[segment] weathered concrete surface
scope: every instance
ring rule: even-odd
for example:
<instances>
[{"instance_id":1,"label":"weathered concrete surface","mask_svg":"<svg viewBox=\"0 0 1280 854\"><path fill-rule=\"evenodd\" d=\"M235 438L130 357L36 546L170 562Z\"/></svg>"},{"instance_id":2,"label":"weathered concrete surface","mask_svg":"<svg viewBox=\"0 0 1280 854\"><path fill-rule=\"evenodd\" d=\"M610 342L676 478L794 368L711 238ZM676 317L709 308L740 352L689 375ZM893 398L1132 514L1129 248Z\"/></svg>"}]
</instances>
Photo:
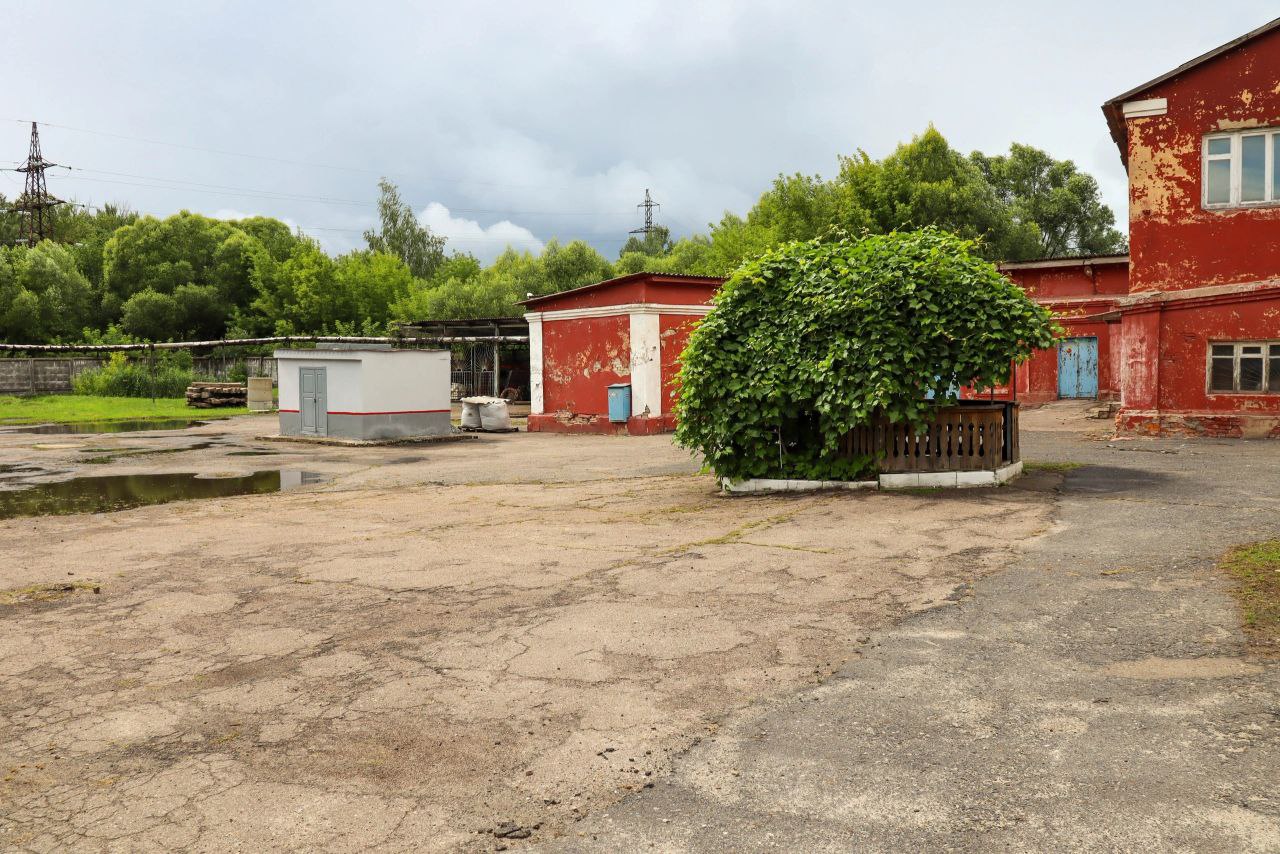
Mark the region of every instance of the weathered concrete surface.
<instances>
[{"instance_id":1,"label":"weathered concrete surface","mask_svg":"<svg viewBox=\"0 0 1280 854\"><path fill-rule=\"evenodd\" d=\"M941 602L958 587L1010 561L1015 545L1048 528L1049 494L1015 489L970 492L945 501L924 493L725 498L666 437L629 438L511 435L417 448L270 447L272 457L231 457L263 430L264 418L245 418L184 433L78 437L0 436L0 463L33 462L70 474L185 471L233 474L282 465L326 474L327 485L292 493L165 505L106 515L0 521L0 657L0 849L27 851L492 850L495 828L509 821L538 841L567 831L669 769L671 759L736 709L809 686L853 655L869 631ZM83 448L178 448L198 439L222 444L85 466ZM12 592L71 580L101 584L42 599Z\"/></svg>"},{"instance_id":2,"label":"weathered concrete surface","mask_svg":"<svg viewBox=\"0 0 1280 854\"><path fill-rule=\"evenodd\" d=\"M1053 532L1035 541L1008 571L977 581L958 604L921 614L874 635L870 649L821 686L743 713L688 754L655 787L580 825L555 847L573 850L750 851L1280 851L1280 669L1275 661L1246 658L1237 612L1211 564L1231 544L1280 535L1280 449L1268 442L1082 440L1079 432L1040 432L1089 426L1071 407L1054 407L1025 417L1024 454L1030 459L1088 463L1066 475Z\"/></svg>"}]
</instances>

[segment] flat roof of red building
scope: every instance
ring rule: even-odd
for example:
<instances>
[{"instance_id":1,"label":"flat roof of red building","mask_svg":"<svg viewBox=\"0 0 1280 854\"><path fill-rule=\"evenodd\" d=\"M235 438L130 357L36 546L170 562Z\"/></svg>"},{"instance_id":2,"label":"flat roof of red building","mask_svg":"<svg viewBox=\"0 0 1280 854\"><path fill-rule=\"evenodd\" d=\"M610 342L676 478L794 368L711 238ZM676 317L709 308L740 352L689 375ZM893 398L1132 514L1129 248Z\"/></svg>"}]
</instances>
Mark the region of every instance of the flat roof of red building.
<instances>
[{"instance_id":1,"label":"flat roof of red building","mask_svg":"<svg viewBox=\"0 0 1280 854\"><path fill-rule=\"evenodd\" d=\"M705 284L714 289L718 289L726 280L721 277L698 276L685 274L639 272L555 293L529 298L518 303L533 308L542 304L595 291L637 282L684 284Z\"/></svg>"}]
</instances>

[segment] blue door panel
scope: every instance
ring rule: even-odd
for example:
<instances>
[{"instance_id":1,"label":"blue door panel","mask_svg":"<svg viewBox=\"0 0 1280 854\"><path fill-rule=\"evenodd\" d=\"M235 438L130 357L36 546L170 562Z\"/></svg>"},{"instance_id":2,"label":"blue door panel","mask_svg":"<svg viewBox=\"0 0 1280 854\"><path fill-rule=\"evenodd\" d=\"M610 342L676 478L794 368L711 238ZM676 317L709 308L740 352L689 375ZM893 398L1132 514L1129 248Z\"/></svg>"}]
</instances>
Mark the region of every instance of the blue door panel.
<instances>
[{"instance_id":1,"label":"blue door panel","mask_svg":"<svg viewBox=\"0 0 1280 854\"><path fill-rule=\"evenodd\" d=\"M1096 337L1076 337L1062 340L1059 344L1058 365L1058 393L1060 398L1096 398L1098 394L1098 343Z\"/></svg>"}]
</instances>

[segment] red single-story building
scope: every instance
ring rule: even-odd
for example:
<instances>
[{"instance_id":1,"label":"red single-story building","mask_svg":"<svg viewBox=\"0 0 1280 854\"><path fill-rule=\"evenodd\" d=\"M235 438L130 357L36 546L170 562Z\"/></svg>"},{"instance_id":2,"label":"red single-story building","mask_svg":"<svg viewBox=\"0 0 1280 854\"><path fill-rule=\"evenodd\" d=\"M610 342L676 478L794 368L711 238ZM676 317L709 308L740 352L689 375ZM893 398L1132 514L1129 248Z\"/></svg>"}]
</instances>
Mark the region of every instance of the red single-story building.
<instances>
[{"instance_id":1,"label":"red single-story building","mask_svg":"<svg viewBox=\"0 0 1280 854\"><path fill-rule=\"evenodd\" d=\"M639 273L525 301L529 326L531 407L528 422L528 431L647 434L670 431L675 427L673 408L678 357L686 345L693 324L710 310L710 299L723 282L722 278L664 274ZM614 384L630 384L630 416L624 421L609 421L608 387Z\"/></svg>"}]
</instances>

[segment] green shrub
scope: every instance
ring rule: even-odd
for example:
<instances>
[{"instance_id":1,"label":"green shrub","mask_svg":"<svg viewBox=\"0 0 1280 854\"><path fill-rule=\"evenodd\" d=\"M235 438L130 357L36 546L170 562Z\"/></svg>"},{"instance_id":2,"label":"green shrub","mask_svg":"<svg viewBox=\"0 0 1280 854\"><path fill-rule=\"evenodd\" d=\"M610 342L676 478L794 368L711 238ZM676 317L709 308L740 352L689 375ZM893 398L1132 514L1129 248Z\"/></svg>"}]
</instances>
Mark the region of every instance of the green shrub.
<instances>
[{"instance_id":1,"label":"green shrub","mask_svg":"<svg viewBox=\"0 0 1280 854\"><path fill-rule=\"evenodd\" d=\"M182 397L193 380L190 354L183 351L175 353L160 353L156 355L153 373L146 357L130 361L123 352L113 353L105 366L78 374L72 381L75 394L117 397Z\"/></svg>"},{"instance_id":2,"label":"green shrub","mask_svg":"<svg viewBox=\"0 0 1280 854\"><path fill-rule=\"evenodd\" d=\"M1049 313L973 252L976 244L934 228L853 239L846 237L785 244L740 267L719 292L713 308L694 331L680 361L677 440L682 446L702 452L711 470L730 479L756 478L853 479L875 471L876 459L841 457L837 447L842 435L882 414L892 421L923 425L939 402L953 398L960 384L993 385L1006 381L1011 364L1052 343L1055 332Z\"/></svg>"}]
</instances>

